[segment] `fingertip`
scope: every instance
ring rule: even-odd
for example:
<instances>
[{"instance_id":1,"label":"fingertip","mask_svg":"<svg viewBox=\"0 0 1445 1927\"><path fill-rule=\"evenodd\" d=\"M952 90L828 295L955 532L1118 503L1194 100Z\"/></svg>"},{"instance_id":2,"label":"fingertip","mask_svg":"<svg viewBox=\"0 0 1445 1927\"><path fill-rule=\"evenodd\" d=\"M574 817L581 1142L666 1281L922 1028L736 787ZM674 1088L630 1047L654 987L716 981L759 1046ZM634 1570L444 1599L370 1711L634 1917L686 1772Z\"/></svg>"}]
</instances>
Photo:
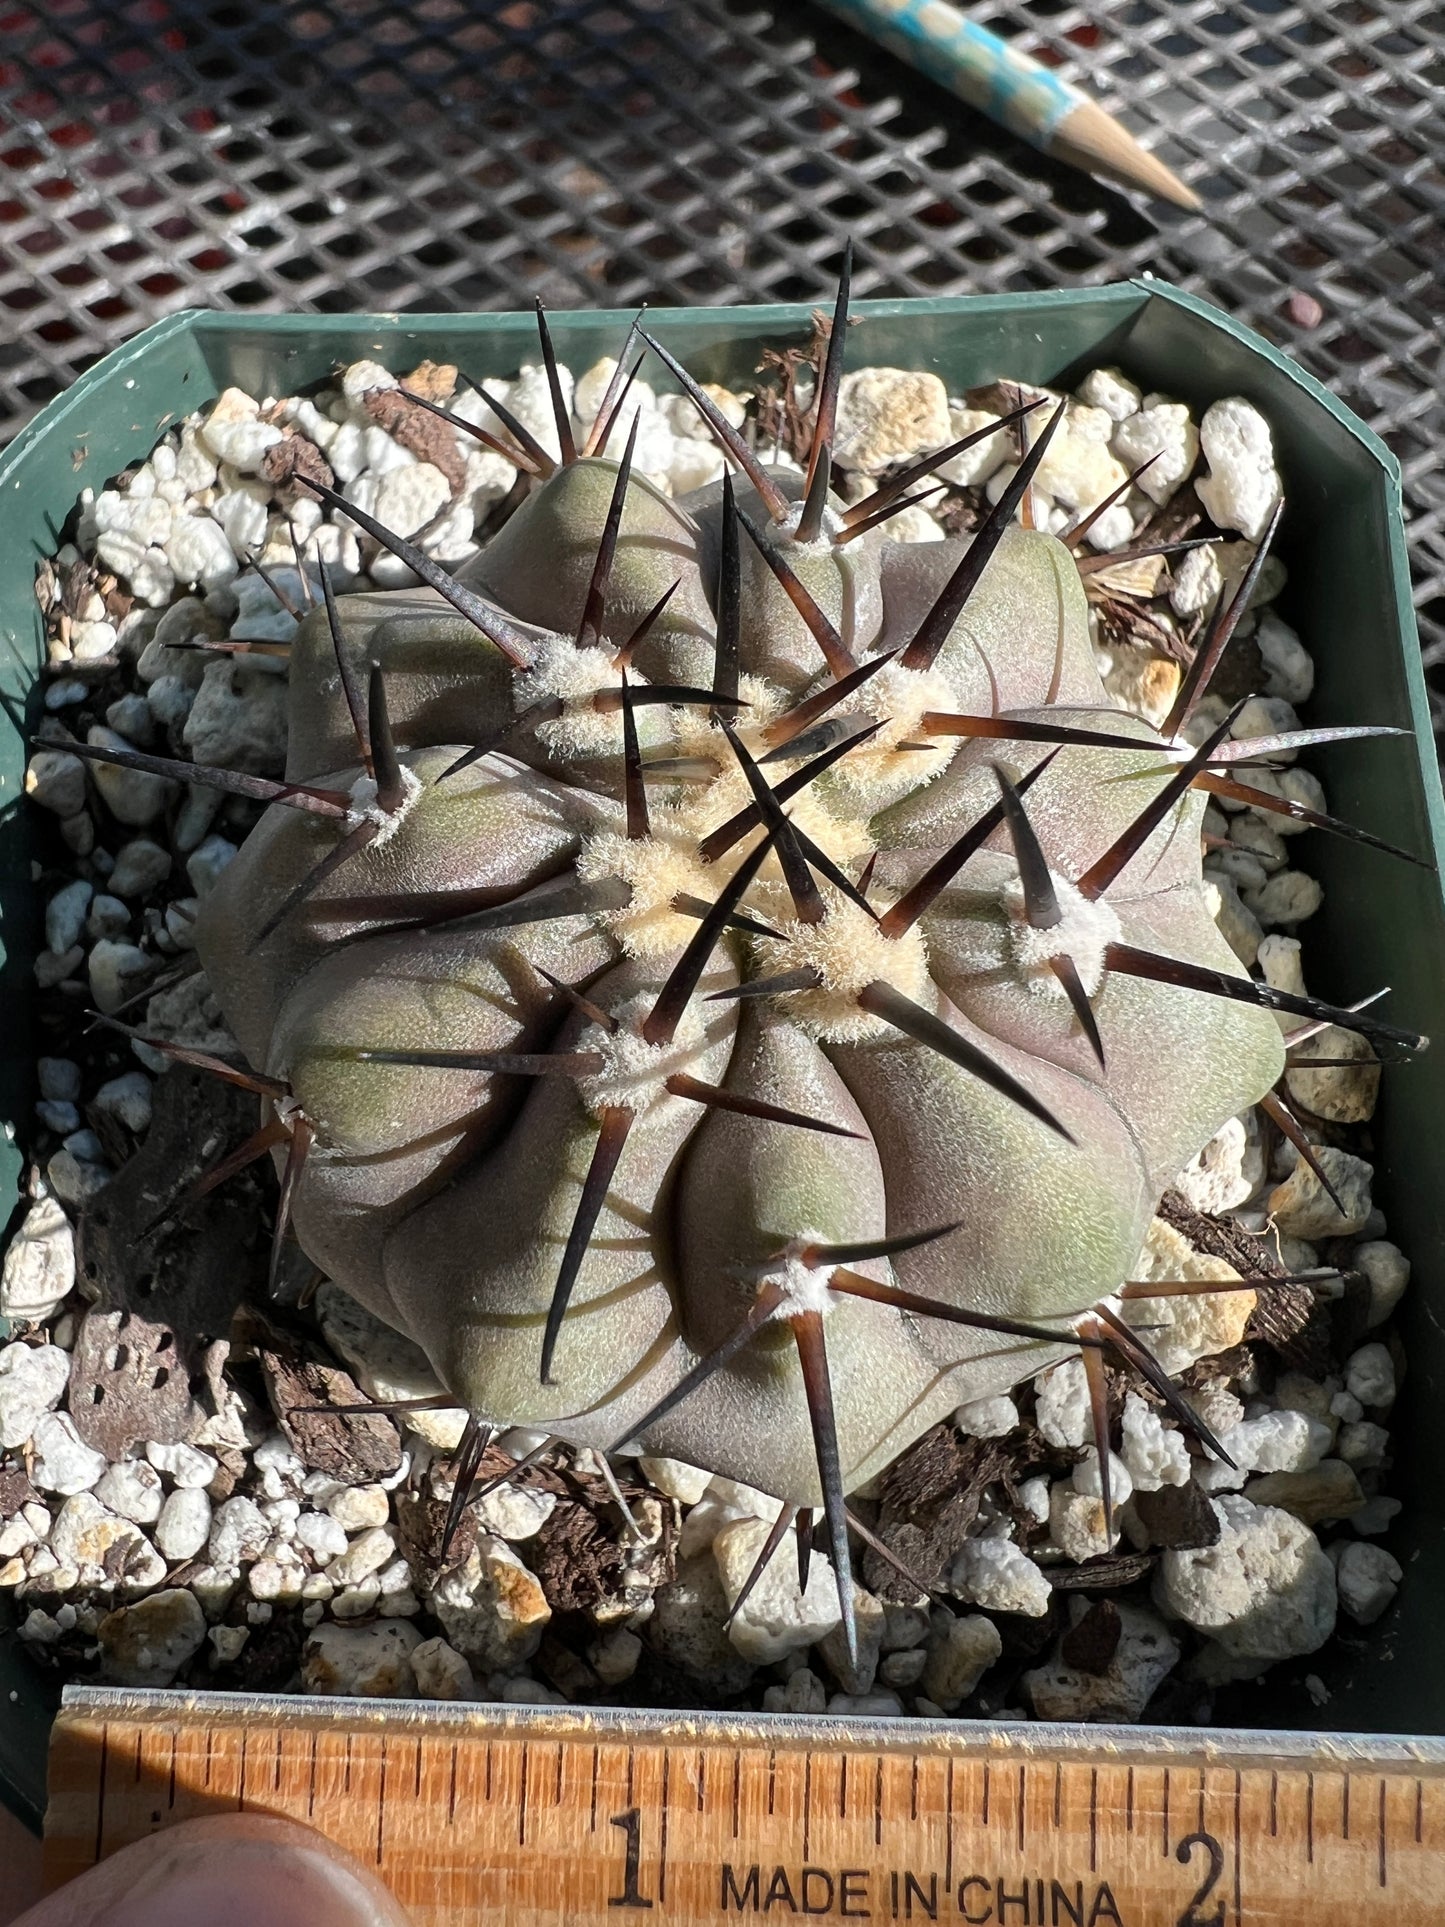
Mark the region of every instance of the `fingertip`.
<instances>
[{"instance_id":1,"label":"fingertip","mask_svg":"<svg viewBox=\"0 0 1445 1927\"><path fill-rule=\"evenodd\" d=\"M407 1916L377 1876L321 1834L288 1819L239 1813L184 1822L123 1849L21 1917L14 1927L408 1927Z\"/></svg>"}]
</instances>

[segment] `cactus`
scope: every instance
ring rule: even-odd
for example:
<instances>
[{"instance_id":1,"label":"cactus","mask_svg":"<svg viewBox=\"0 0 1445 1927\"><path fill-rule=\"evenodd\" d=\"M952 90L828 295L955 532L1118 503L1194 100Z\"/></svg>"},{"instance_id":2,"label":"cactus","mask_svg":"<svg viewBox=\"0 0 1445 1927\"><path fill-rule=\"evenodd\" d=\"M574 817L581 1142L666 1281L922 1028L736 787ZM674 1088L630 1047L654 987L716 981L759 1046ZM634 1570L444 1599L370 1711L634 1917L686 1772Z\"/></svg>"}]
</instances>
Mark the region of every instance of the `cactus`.
<instances>
[{"instance_id":1,"label":"cactus","mask_svg":"<svg viewBox=\"0 0 1445 1927\"><path fill-rule=\"evenodd\" d=\"M534 1426L581 1446L644 1448L747 1481L786 1501L781 1527L820 1508L851 1630L847 1495L959 1403L1000 1392L1082 1348L1106 1445L1103 1347L1170 1391L1120 1302L1160 1191L1227 1118L1263 1099L1289 1136L1303 1140L1273 1089L1284 1065L1280 1010L1410 1045L1410 1034L1267 988L1244 973L1212 924L1201 883L1200 822L1211 789L1300 813L1229 775L1231 761L1263 752L1197 726L1196 711L1254 580L1217 613L1162 731L1115 709L1098 680L1074 549L1028 525L1028 484L1059 417L1047 424L974 536L917 547L889 541L887 522L955 443L848 508L830 492L830 450L846 328L846 274L819 378L807 472L766 466L666 350L637 331L693 399L730 463L725 480L679 503L632 474L622 365L587 441L575 447L545 327L560 460L498 410L497 434L445 417L510 456L530 485L512 516L455 578L320 483L306 484L414 568L419 589L336 598L329 581L292 645L287 782L186 770L271 805L203 908L198 949L264 1102L265 1122L226 1167L269 1151L282 1177L276 1248L290 1227L316 1265L426 1351L448 1396L472 1412L454 1518L493 1423Z\"/></svg>"}]
</instances>

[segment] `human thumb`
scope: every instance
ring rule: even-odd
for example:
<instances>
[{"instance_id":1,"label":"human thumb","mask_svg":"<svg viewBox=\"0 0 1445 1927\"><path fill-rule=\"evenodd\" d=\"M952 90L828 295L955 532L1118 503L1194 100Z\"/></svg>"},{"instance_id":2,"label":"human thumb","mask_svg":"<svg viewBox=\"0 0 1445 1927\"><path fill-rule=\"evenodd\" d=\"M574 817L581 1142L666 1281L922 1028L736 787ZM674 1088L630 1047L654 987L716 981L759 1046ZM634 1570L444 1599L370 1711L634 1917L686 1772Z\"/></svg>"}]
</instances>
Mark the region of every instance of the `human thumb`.
<instances>
[{"instance_id":1,"label":"human thumb","mask_svg":"<svg viewBox=\"0 0 1445 1927\"><path fill-rule=\"evenodd\" d=\"M408 1927L408 1917L375 1874L316 1831L289 1820L254 1814L234 1814L186 1821L125 1847L19 1917L12 1927Z\"/></svg>"}]
</instances>

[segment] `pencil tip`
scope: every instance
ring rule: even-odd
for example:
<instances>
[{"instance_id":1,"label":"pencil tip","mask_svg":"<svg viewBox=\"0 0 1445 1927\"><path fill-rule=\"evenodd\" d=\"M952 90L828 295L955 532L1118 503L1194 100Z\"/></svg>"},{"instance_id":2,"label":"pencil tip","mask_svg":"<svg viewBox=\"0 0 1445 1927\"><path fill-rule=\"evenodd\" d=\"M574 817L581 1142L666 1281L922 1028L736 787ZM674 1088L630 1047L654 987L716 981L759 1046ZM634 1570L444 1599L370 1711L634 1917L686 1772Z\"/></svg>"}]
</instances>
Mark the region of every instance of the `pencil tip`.
<instances>
[{"instance_id":1,"label":"pencil tip","mask_svg":"<svg viewBox=\"0 0 1445 1927\"><path fill-rule=\"evenodd\" d=\"M1187 210L1198 210L1203 204L1199 195L1141 143L1117 119L1093 100L1084 100L1063 118L1049 146L1052 153L1090 171L1105 170L1133 187Z\"/></svg>"}]
</instances>

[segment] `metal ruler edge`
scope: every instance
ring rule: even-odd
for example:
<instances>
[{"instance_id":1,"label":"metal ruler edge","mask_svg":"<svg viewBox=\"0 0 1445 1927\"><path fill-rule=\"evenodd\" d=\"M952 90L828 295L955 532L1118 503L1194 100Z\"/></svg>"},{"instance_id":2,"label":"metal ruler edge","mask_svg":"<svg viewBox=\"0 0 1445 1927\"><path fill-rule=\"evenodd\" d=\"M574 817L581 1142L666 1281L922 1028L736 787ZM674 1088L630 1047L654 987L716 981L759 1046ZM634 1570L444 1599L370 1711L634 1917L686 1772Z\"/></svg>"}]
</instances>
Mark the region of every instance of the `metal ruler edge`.
<instances>
[{"instance_id":1,"label":"metal ruler edge","mask_svg":"<svg viewBox=\"0 0 1445 1927\"><path fill-rule=\"evenodd\" d=\"M373 1864L425 1927L475 1921L483 1910L517 1927L588 1920L712 1921L801 1914L968 1927L1238 1927L1310 1918L1313 1927L1445 1921L1445 1740L1416 1736L715 1713L328 1698L68 1686L52 1739L46 1870L53 1883L173 1819L217 1811L275 1812L308 1821Z\"/></svg>"}]
</instances>

